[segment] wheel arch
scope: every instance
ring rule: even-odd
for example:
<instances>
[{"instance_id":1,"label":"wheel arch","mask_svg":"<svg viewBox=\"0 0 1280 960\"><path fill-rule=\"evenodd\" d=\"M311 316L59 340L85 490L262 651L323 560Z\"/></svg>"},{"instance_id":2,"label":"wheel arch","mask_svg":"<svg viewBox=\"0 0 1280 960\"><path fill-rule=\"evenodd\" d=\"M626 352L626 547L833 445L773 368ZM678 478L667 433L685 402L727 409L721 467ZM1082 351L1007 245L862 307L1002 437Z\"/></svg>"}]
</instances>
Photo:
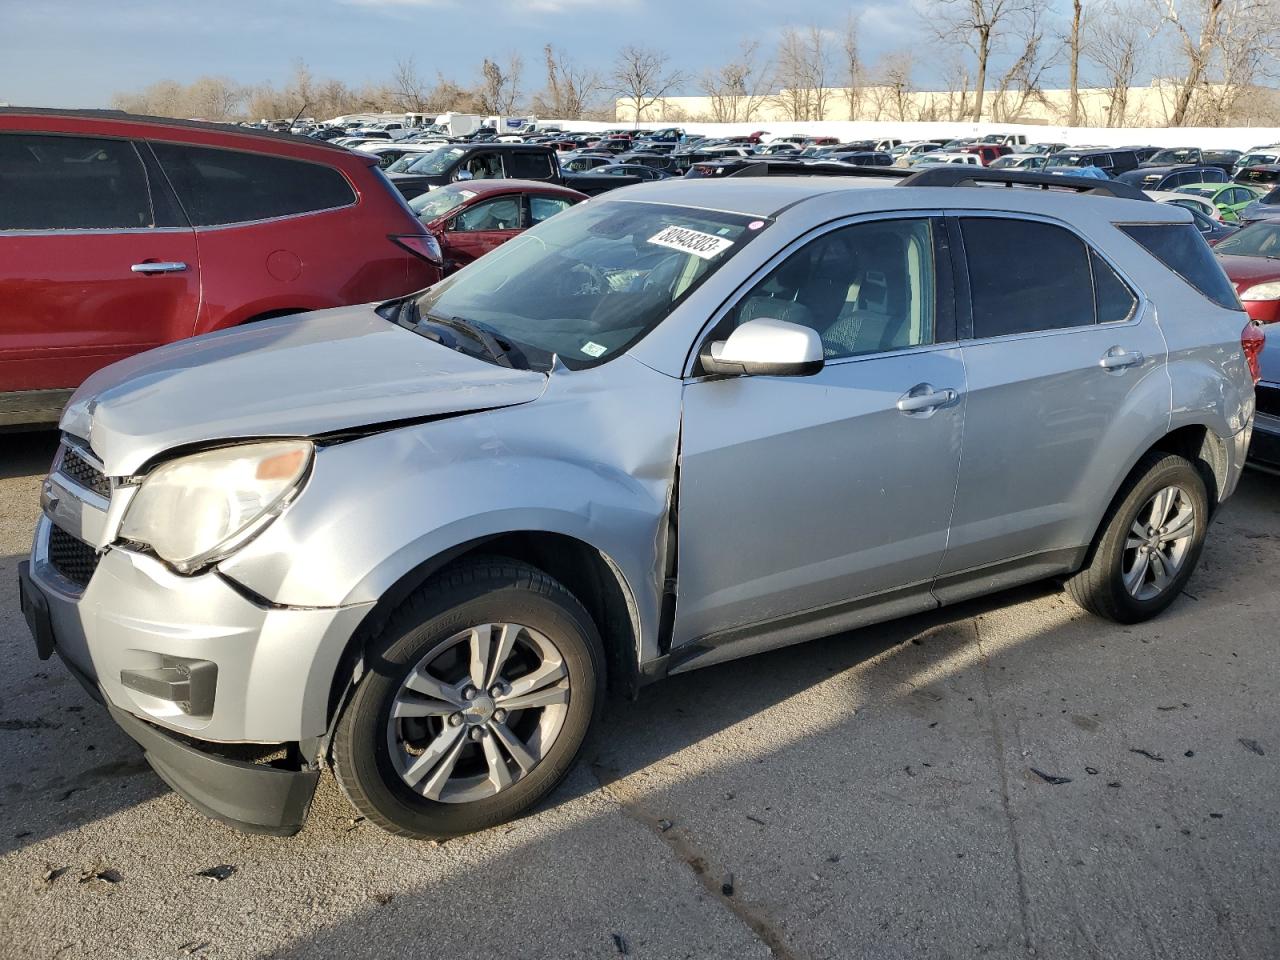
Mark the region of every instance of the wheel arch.
<instances>
[{"instance_id":1,"label":"wheel arch","mask_svg":"<svg viewBox=\"0 0 1280 960\"><path fill-rule=\"evenodd\" d=\"M605 647L609 688L615 693L632 697L639 686L641 623L635 596L619 565L600 549L572 535L542 530L524 530L490 534L460 543L415 564L384 589L347 644L332 679L327 708L327 721L331 728L358 678L358 667L366 648L379 634L394 612L416 591L441 571L472 558L484 556L499 556L528 563L558 580L582 603L598 629Z\"/></svg>"}]
</instances>

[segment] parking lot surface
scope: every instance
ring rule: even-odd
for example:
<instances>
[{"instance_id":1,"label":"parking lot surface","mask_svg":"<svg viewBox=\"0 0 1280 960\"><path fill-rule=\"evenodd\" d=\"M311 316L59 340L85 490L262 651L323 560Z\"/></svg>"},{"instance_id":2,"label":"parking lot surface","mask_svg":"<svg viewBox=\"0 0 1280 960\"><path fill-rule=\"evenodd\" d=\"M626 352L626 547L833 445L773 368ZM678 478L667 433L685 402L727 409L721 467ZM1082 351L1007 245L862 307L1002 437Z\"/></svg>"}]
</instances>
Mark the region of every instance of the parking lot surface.
<instances>
[{"instance_id":1,"label":"parking lot surface","mask_svg":"<svg viewBox=\"0 0 1280 960\"><path fill-rule=\"evenodd\" d=\"M436 846L393 838L356 819L330 776L324 777L307 829L290 840L245 836L202 817L170 792L57 661L38 662L16 603L16 565L26 554L38 506L38 487L57 440L47 433L0 436L0 956L17 958L286 957L859 957L1266 958L1280 955L1280 734L1277 564L1280 559L1280 480L1252 472L1216 519L1198 572L1172 610L1149 624L1124 629L1083 614L1051 585L1029 587L925 615L680 676L646 690L637 703L614 702L574 774L536 813L511 825Z\"/></svg>"}]
</instances>

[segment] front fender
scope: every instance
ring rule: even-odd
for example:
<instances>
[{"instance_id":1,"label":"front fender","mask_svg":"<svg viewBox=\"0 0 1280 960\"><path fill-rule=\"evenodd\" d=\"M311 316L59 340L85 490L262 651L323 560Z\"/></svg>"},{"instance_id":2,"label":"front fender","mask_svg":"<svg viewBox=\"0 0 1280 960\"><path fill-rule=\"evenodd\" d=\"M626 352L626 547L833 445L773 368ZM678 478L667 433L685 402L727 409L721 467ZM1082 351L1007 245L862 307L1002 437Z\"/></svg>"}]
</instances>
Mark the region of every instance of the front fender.
<instances>
[{"instance_id":1,"label":"front fender","mask_svg":"<svg viewBox=\"0 0 1280 960\"><path fill-rule=\"evenodd\" d=\"M239 553L221 564L219 571L272 602L292 606L339 606L376 601L406 574L463 544L505 533L533 531L573 536L602 552L619 571L634 600L643 637L655 640L662 589L667 512L671 497L679 421L680 383L624 358L595 370L553 375L544 396L532 403L391 430L319 449L308 485L281 517Z\"/></svg>"}]
</instances>

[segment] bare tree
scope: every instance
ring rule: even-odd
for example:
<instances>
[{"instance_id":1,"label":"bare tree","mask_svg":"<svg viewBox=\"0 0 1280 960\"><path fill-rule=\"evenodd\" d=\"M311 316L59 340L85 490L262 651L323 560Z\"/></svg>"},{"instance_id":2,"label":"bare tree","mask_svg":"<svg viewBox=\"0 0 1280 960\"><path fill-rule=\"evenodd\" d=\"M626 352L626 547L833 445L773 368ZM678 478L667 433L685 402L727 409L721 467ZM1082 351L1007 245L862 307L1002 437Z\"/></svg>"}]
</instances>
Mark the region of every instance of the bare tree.
<instances>
[{"instance_id":1,"label":"bare tree","mask_svg":"<svg viewBox=\"0 0 1280 960\"><path fill-rule=\"evenodd\" d=\"M1144 65L1144 53L1149 38L1144 23L1146 12L1120 0L1109 0L1097 16L1090 18L1085 35L1085 49L1087 58L1101 70L1108 98L1106 122L1108 127L1124 127L1128 114L1128 93L1139 70Z\"/></svg>"},{"instance_id":2,"label":"bare tree","mask_svg":"<svg viewBox=\"0 0 1280 960\"><path fill-rule=\"evenodd\" d=\"M1019 20L1015 29L1020 52L999 80L992 101L992 117L999 122L1017 121L1029 102L1045 102L1042 82L1045 72L1055 64L1059 50L1046 50L1044 23L1046 9L1037 3L1029 8Z\"/></svg>"},{"instance_id":3,"label":"bare tree","mask_svg":"<svg viewBox=\"0 0 1280 960\"><path fill-rule=\"evenodd\" d=\"M422 113L430 110L427 86L418 73L413 55L411 55L404 59L396 61L388 89L389 98L397 108L409 112Z\"/></svg>"},{"instance_id":4,"label":"bare tree","mask_svg":"<svg viewBox=\"0 0 1280 960\"><path fill-rule=\"evenodd\" d=\"M1220 114L1246 88L1254 84L1274 58L1272 50L1280 36L1274 0L1149 0L1160 12L1162 23L1172 30L1177 51L1183 62L1169 122L1175 126L1192 122L1197 94L1205 101L1200 111L1203 119L1221 121Z\"/></svg>"},{"instance_id":5,"label":"bare tree","mask_svg":"<svg viewBox=\"0 0 1280 960\"><path fill-rule=\"evenodd\" d=\"M511 53L508 58L505 70L495 61L485 58L481 70L481 80L476 96L480 102L483 113L501 116L513 113L519 97L520 79L523 68L522 58L517 53Z\"/></svg>"},{"instance_id":6,"label":"bare tree","mask_svg":"<svg viewBox=\"0 0 1280 960\"><path fill-rule=\"evenodd\" d=\"M533 106L534 112L540 115L557 119L579 119L589 112L601 88L601 80L596 72L576 65L562 52L547 44L543 51L547 79L545 89L534 98Z\"/></svg>"},{"instance_id":7,"label":"bare tree","mask_svg":"<svg viewBox=\"0 0 1280 960\"><path fill-rule=\"evenodd\" d=\"M803 30L788 28L784 30L778 44L776 59L777 65L775 79L780 89L773 99L777 107L786 115L786 119L799 121L824 119L832 92L828 85L831 68L831 53L826 32L815 24Z\"/></svg>"},{"instance_id":8,"label":"bare tree","mask_svg":"<svg viewBox=\"0 0 1280 960\"><path fill-rule=\"evenodd\" d=\"M914 101L914 86L912 77L915 65L911 51L899 51L885 55L877 64L873 75L875 79L871 89L871 97L875 120L910 121L920 119Z\"/></svg>"},{"instance_id":9,"label":"bare tree","mask_svg":"<svg viewBox=\"0 0 1280 960\"><path fill-rule=\"evenodd\" d=\"M766 102L771 84L771 64L759 60L759 42L751 41L743 43L737 55L716 69L707 71L699 80L699 87L711 103L710 119L714 122L748 121L754 119Z\"/></svg>"},{"instance_id":10,"label":"bare tree","mask_svg":"<svg viewBox=\"0 0 1280 960\"><path fill-rule=\"evenodd\" d=\"M237 115L244 99L244 89L224 77L200 77L186 89L186 98L190 116L220 121L225 121Z\"/></svg>"},{"instance_id":11,"label":"bare tree","mask_svg":"<svg viewBox=\"0 0 1280 960\"><path fill-rule=\"evenodd\" d=\"M1069 102L1068 125L1075 128L1079 123L1079 68L1083 7L1082 0L1072 0L1072 20L1068 44L1069 56Z\"/></svg>"},{"instance_id":12,"label":"bare tree","mask_svg":"<svg viewBox=\"0 0 1280 960\"><path fill-rule=\"evenodd\" d=\"M668 68L669 55L659 51L627 45L619 52L609 77L611 91L632 110L632 118L638 122L644 119L644 113L660 101L676 87L685 81L685 76L679 71Z\"/></svg>"},{"instance_id":13,"label":"bare tree","mask_svg":"<svg viewBox=\"0 0 1280 960\"><path fill-rule=\"evenodd\" d=\"M929 0L930 5L927 11L930 23L939 40L945 43L959 44L973 52L976 75L972 119L981 120L988 71L992 54L998 48L1011 21L1023 15L1027 6L1026 0Z\"/></svg>"},{"instance_id":14,"label":"bare tree","mask_svg":"<svg viewBox=\"0 0 1280 960\"><path fill-rule=\"evenodd\" d=\"M845 87L845 97L848 107L848 120L854 120L858 118L863 92L863 67L860 54L859 33L859 23L856 14L851 13L847 18L841 36L841 48Z\"/></svg>"}]
</instances>

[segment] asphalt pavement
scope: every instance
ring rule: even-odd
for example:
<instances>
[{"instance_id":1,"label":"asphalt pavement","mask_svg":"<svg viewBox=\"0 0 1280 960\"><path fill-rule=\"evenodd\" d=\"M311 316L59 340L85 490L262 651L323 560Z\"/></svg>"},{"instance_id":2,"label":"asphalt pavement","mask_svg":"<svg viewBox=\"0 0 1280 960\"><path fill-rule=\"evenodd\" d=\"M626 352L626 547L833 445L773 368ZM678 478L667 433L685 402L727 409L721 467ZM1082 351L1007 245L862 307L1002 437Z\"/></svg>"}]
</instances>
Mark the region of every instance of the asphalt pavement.
<instances>
[{"instance_id":1,"label":"asphalt pavement","mask_svg":"<svg viewBox=\"0 0 1280 960\"><path fill-rule=\"evenodd\" d=\"M0 958L567 958L1125 958L1273 958L1280 955L1280 675L1276 626L1280 619L1280 479L1251 473L1214 523L1199 571L1172 610L1146 626L1118 627L1083 614L1051 584L1028 587L925 615L683 675L645 690L638 702L614 702L574 774L537 812L513 824L438 845L391 838L356 817L327 773L305 831L288 840L245 836L201 816L170 792L57 661L39 662L17 607L16 567L29 548L41 481L57 438L45 432L0 437Z\"/></svg>"}]
</instances>

